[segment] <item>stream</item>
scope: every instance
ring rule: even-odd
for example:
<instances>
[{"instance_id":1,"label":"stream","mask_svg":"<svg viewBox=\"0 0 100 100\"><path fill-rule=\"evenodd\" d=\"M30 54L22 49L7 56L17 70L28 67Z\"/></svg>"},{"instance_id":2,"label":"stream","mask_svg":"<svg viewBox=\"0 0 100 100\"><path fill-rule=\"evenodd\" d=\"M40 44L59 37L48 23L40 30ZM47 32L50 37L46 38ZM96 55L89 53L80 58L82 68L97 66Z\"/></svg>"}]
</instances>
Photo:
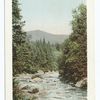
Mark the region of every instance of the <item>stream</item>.
<instances>
[{"instance_id":1,"label":"stream","mask_svg":"<svg viewBox=\"0 0 100 100\"><path fill-rule=\"evenodd\" d=\"M59 73L57 72L46 72L48 73L43 74L45 73L41 74L41 78L36 78L32 79L31 77L33 76L31 74L23 75L25 74L18 76L20 77L16 77L17 81L18 79L20 83L20 86L27 86L25 85L32 87L38 88L39 90L39 92L34 94L34 96L37 98L35 99L23 99L26 100L87 100L87 92L86 90L74 87L73 87L67 83L67 84L64 83L59 80ZM33 94L26 93L28 94L26 95L33 95ZM26 91L27 93L27 90L23 90ZM29 96L25 96L27 97Z\"/></svg>"}]
</instances>

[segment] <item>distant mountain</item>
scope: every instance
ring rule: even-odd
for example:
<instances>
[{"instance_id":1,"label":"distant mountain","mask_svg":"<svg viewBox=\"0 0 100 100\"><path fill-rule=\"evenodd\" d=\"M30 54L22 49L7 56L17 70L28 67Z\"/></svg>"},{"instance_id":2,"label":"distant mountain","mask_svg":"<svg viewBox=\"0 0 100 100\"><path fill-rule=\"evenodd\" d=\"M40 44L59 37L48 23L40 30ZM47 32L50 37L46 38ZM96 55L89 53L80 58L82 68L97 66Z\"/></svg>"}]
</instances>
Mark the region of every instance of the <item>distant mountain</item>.
<instances>
[{"instance_id":1,"label":"distant mountain","mask_svg":"<svg viewBox=\"0 0 100 100\"><path fill-rule=\"evenodd\" d=\"M43 40L45 37L45 41L48 42L48 41L53 44L57 43L61 43L67 38L69 37L66 35L56 35L46 32L40 30L36 30L34 31L28 31L27 33L27 37L32 41L41 40L39 39Z\"/></svg>"}]
</instances>

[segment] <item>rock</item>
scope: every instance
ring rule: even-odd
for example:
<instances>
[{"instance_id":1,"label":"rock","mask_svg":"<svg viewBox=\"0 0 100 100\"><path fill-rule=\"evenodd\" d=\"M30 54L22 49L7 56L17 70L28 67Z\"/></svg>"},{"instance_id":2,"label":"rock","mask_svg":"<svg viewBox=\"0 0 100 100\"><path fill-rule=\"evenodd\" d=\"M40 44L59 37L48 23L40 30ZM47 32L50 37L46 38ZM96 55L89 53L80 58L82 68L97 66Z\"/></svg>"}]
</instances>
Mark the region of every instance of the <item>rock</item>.
<instances>
[{"instance_id":1,"label":"rock","mask_svg":"<svg viewBox=\"0 0 100 100\"><path fill-rule=\"evenodd\" d=\"M83 88L87 87L87 78L85 78L81 80L76 83L75 86L79 88Z\"/></svg>"},{"instance_id":2,"label":"rock","mask_svg":"<svg viewBox=\"0 0 100 100\"><path fill-rule=\"evenodd\" d=\"M39 92L39 89L37 88L35 88L27 92L29 93L33 93L34 94Z\"/></svg>"},{"instance_id":3,"label":"rock","mask_svg":"<svg viewBox=\"0 0 100 100\"><path fill-rule=\"evenodd\" d=\"M55 79L54 82L57 82Z\"/></svg>"},{"instance_id":4,"label":"rock","mask_svg":"<svg viewBox=\"0 0 100 100\"><path fill-rule=\"evenodd\" d=\"M41 78L37 77L38 78L34 78L32 82L41 82L43 80Z\"/></svg>"},{"instance_id":5,"label":"rock","mask_svg":"<svg viewBox=\"0 0 100 100\"><path fill-rule=\"evenodd\" d=\"M37 73L37 74L32 75L31 79L40 78L42 79L41 75Z\"/></svg>"},{"instance_id":6,"label":"rock","mask_svg":"<svg viewBox=\"0 0 100 100\"><path fill-rule=\"evenodd\" d=\"M75 87L75 84L73 83L68 83L73 87Z\"/></svg>"},{"instance_id":7,"label":"rock","mask_svg":"<svg viewBox=\"0 0 100 100\"><path fill-rule=\"evenodd\" d=\"M39 76L34 75L30 78L33 79L38 77Z\"/></svg>"},{"instance_id":8,"label":"rock","mask_svg":"<svg viewBox=\"0 0 100 100\"><path fill-rule=\"evenodd\" d=\"M27 85L23 87L22 86L22 90L25 90L31 88Z\"/></svg>"},{"instance_id":9,"label":"rock","mask_svg":"<svg viewBox=\"0 0 100 100\"><path fill-rule=\"evenodd\" d=\"M44 74L45 73L41 70L38 70L39 75L40 74Z\"/></svg>"}]
</instances>

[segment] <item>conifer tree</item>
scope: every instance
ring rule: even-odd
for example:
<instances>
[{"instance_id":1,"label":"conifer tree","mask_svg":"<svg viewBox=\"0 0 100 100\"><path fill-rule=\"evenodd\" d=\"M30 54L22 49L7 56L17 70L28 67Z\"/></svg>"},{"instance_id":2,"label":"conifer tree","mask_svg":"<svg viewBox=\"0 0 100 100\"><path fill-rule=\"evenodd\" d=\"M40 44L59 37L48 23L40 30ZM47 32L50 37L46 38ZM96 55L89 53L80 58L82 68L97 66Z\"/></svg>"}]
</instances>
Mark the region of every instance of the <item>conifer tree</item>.
<instances>
[{"instance_id":1,"label":"conifer tree","mask_svg":"<svg viewBox=\"0 0 100 100\"><path fill-rule=\"evenodd\" d=\"M73 11L72 29L73 32L72 33L69 38L69 39L66 40L63 45L63 51L62 56L60 62L60 67L59 65L60 73L61 77L62 77L68 80L69 81L76 82L82 79L83 78L87 77L87 26L86 22L87 18L86 11L86 6L83 4L81 4L78 8Z\"/></svg>"},{"instance_id":2,"label":"conifer tree","mask_svg":"<svg viewBox=\"0 0 100 100\"><path fill-rule=\"evenodd\" d=\"M19 4L18 0L12 0L12 21L13 35L13 46L15 47L19 45L20 45L25 42L26 34L23 30L24 29L22 29L25 23L25 21L22 21L21 10L19 7L20 4Z\"/></svg>"},{"instance_id":3,"label":"conifer tree","mask_svg":"<svg viewBox=\"0 0 100 100\"><path fill-rule=\"evenodd\" d=\"M13 72L16 73L14 72L18 70L17 69L18 65L19 65L17 60L20 59L16 56L18 56L18 50L23 43L25 43L26 37L26 33L22 30L24 29L22 29L25 23L26 22L22 21L21 10L19 6L20 5L18 1L19 0L12 0L12 23L13 37Z\"/></svg>"}]
</instances>

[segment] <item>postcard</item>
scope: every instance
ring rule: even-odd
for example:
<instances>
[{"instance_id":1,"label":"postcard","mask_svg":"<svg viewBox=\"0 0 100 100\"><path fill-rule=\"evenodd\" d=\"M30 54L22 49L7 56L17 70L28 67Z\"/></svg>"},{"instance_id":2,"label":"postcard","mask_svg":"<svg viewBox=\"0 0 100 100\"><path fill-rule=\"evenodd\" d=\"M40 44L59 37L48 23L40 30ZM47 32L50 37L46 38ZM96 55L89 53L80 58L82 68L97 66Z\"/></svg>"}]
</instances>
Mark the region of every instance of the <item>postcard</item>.
<instances>
[{"instance_id":1,"label":"postcard","mask_svg":"<svg viewBox=\"0 0 100 100\"><path fill-rule=\"evenodd\" d=\"M7 100L95 100L95 96L94 83L95 83L94 76L94 69L93 46L94 40L93 42L94 35L93 20L93 16L94 3L84 0L5 0L5 53L6 57L5 62L5 73L6 89L5 95Z\"/></svg>"}]
</instances>

